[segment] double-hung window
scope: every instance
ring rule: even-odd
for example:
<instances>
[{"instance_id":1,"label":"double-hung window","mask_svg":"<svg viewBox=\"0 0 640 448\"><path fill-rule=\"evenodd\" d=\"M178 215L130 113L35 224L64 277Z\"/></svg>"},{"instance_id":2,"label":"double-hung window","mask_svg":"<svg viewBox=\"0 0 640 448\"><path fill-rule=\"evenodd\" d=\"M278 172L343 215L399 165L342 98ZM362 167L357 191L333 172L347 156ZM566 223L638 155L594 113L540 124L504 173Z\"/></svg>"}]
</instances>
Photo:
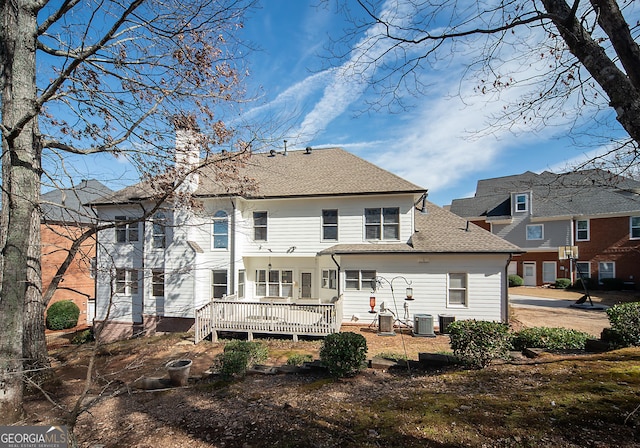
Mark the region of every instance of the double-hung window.
<instances>
[{"instance_id":1,"label":"double-hung window","mask_svg":"<svg viewBox=\"0 0 640 448\"><path fill-rule=\"evenodd\" d=\"M212 290L213 298L217 299L222 298L227 294L227 270L212 270Z\"/></svg>"},{"instance_id":2,"label":"double-hung window","mask_svg":"<svg viewBox=\"0 0 640 448\"><path fill-rule=\"evenodd\" d=\"M395 207L388 208L365 208L365 240L398 240L400 236L400 215L399 208Z\"/></svg>"},{"instance_id":3,"label":"double-hung window","mask_svg":"<svg viewBox=\"0 0 640 448\"><path fill-rule=\"evenodd\" d=\"M118 268L116 271L116 293L126 295L136 295L139 291L139 287L138 270L130 269L122 269Z\"/></svg>"},{"instance_id":4,"label":"double-hung window","mask_svg":"<svg viewBox=\"0 0 640 448\"><path fill-rule=\"evenodd\" d=\"M467 306L467 273L448 273L448 305L453 306Z\"/></svg>"},{"instance_id":5,"label":"double-hung window","mask_svg":"<svg viewBox=\"0 0 640 448\"><path fill-rule=\"evenodd\" d=\"M139 239L139 222L131 222L127 223L126 221L130 219L125 216L115 216L116 224L116 228L115 226L116 236L116 241L119 243L124 243L137 242Z\"/></svg>"},{"instance_id":6,"label":"double-hung window","mask_svg":"<svg viewBox=\"0 0 640 448\"><path fill-rule=\"evenodd\" d=\"M634 216L630 217L630 238L633 239L640 239L640 216Z\"/></svg>"},{"instance_id":7,"label":"double-hung window","mask_svg":"<svg viewBox=\"0 0 640 448\"><path fill-rule=\"evenodd\" d=\"M152 248L166 248L166 218L164 212L157 212L154 217L152 228L153 232L152 241Z\"/></svg>"},{"instance_id":8,"label":"double-hung window","mask_svg":"<svg viewBox=\"0 0 640 448\"><path fill-rule=\"evenodd\" d=\"M229 237L228 232L228 216L226 212L222 210L220 210L215 213L213 220L212 229L212 249L228 249L228 241Z\"/></svg>"},{"instance_id":9,"label":"double-hung window","mask_svg":"<svg viewBox=\"0 0 640 448\"><path fill-rule=\"evenodd\" d=\"M253 212L254 237L254 241L267 241L267 211L262 211L260 212Z\"/></svg>"},{"instance_id":10,"label":"double-hung window","mask_svg":"<svg viewBox=\"0 0 640 448\"><path fill-rule=\"evenodd\" d=\"M338 210L334 209L329 210L322 210L322 239L327 240L338 241Z\"/></svg>"},{"instance_id":11,"label":"double-hung window","mask_svg":"<svg viewBox=\"0 0 640 448\"><path fill-rule=\"evenodd\" d=\"M526 212L528 209L528 196L525 194L516 194L515 197L515 211L518 212Z\"/></svg>"},{"instance_id":12,"label":"double-hung window","mask_svg":"<svg viewBox=\"0 0 640 448\"><path fill-rule=\"evenodd\" d=\"M157 270L152 271L152 295L156 297L163 297L165 293L164 294L165 287L164 280L165 276L163 271Z\"/></svg>"},{"instance_id":13,"label":"double-hung window","mask_svg":"<svg viewBox=\"0 0 640 448\"><path fill-rule=\"evenodd\" d=\"M346 289L351 290L362 290L375 289L375 281L377 274L375 270L345 270L345 285Z\"/></svg>"},{"instance_id":14,"label":"double-hung window","mask_svg":"<svg viewBox=\"0 0 640 448\"><path fill-rule=\"evenodd\" d=\"M590 234L590 229L589 220L576 220L576 241L589 241L590 237L589 232Z\"/></svg>"},{"instance_id":15,"label":"double-hung window","mask_svg":"<svg viewBox=\"0 0 640 448\"><path fill-rule=\"evenodd\" d=\"M322 272L322 289L337 289L337 270L333 269L323 269Z\"/></svg>"}]
</instances>

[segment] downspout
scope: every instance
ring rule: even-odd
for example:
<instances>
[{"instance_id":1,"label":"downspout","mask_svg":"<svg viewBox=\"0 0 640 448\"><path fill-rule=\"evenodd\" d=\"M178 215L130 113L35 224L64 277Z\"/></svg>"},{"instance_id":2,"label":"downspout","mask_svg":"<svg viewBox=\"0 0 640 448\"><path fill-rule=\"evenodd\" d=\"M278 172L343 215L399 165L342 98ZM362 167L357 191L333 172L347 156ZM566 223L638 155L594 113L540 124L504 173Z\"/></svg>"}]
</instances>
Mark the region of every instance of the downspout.
<instances>
[{"instance_id":1,"label":"downspout","mask_svg":"<svg viewBox=\"0 0 640 448\"><path fill-rule=\"evenodd\" d=\"M232 206L232 212L230 222L230 229L229 233L230 241L230 260L229 264L230 268L230 286L229 291L233 291L233 294L238 294L235 288L236 282L236 271L235 266L236 244L235 230L236 226L236 205L233 199L231 197L230 201Z\"/></svg>"}]
</instances>

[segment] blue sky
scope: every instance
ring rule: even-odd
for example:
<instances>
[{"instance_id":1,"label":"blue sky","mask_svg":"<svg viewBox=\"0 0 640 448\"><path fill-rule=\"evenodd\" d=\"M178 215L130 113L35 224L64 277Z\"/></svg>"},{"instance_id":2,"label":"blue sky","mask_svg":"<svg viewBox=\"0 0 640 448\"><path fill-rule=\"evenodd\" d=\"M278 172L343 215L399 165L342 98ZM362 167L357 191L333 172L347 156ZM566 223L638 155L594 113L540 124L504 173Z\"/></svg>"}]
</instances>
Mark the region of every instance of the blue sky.
<instances>
[{"instance_id":1,"label":"blue sky","mask_svg":"<svg viewBox=\"0 0 640 448\"><path fill-rule=\"evenodd\" d=\"M577 147L565 137L571 123L554 122L552 126L532 131L522 128L482 136L474 132L486 127L490 115L499 112L507 99L513 99L518 91L508 92L498 100L488 101L488 97L473 95L472 86L461 85L459 75L465 67L465 59L446 62L446 66L424 74L432 83L432 89L423 97L417 98L410 110L395 114L365 110L372 93L357 83L345 81L326 68L328 64L326 47L329 37L338 38L343 27L348 26L332 5L325 7L313 6L317 1L264 0L262 9L256 11L245 26L245 34L263 49L249 56L252 86L262 85L262 96L255 107L247 109L246 118L253 119L262 116L278 117L287 127L283 134L291 148L339 146L429 190L429 200L439 205L448 205L453 198L472 196L478 179L517 174L525 171L562 170L585 158L594 148ZM460 88L463 92L464 102L455 94Z\"/></svg>"},{"instance_id":2,"label":"blue sky","mask_svg":"<svg viewBox=\"0 0 640 448\"><path fill-rule=\"evenodd\" d=\"M248 91L257 94L256 101L244 105L239 117L242 122L272 126L269 137L279 145L287 138L289 149L339 146L428 190L430 201L442 206L456 198L473 196L477 180L521 173L528 170L536 172L547 170L561 172L590 157L598 149L595 145L578 146L566 136L574 122L557 118L547 126L530 129L517 123L508 130L495 128L492 133L480 132L488 127L490 116L500 113L506 103L532 90L529 80L545 70L541 65L529 64L524 71L518 59L511 61L508 52L501 55L520 69L514 71L523 80L521 84L495 95L482 95L474 91L474 83L460 81L471 59L479 51L472 47L463 48L466 57L444 58L427 71L417 73L429 86L424 96L414 97L404 93L413 107L393 113L367 109L367 103L376 100L375 94L364 84L337 75L358 55L356 49L343 61L330 60L327 47L331 39L338 39L349 25L343 16L338 14L332 1L317 7L318 0L262 0L262 7L252 13L241 32L241 39L251 41L256 50L243 56L249 70ZM100 155L90 159L70 158L65 169L77 173L76 177L106 179L109 187L119 189L137 181L137 174L123 157L115 163L110 155ZM534 33L526 39L535 47ZM366 71L365 81L376 74ZM390 0L391 4L402 5L402 1Z\"/></svg>"}]
</instances>

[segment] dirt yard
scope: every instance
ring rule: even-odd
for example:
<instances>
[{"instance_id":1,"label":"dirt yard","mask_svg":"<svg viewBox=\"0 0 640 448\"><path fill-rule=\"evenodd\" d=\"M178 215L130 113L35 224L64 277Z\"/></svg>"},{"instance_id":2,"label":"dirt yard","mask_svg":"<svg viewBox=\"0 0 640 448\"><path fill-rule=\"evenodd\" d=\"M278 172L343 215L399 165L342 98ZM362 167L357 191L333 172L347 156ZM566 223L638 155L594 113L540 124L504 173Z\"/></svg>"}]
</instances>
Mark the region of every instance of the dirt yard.
<instances>
[{"instance_id":1,"label":"dirt yard","mask_svg":"<svg viewBox=\"0 0 640 448\"><path fill-rule=\"evenodd\" d=\"M522 366L496 366L476 379L466 379L454 371L409 372L369 370L355 378L336 382L321 374L287 375L253 375L240 382L227 385L202 380L225 344L206 342L195 345L191 334L160 336L110 344L99 348L95 366L95 379L85 400L87 411L80 416L75 432L80 446L88 448L137 447L142 448L175 447L284 447L475 446L479 447L552 446L640 446L640 430L619 425L638 403L632 399L640 394L623 388L640 382L639 378L625 377L606 386L610 397L613 389L622 388L621 395L633 400L623 405L626 413L617 419L615 432L570 428L547 433L544 427L534 436L527 422L533 405L527 397L509 395L555 383L534 363L524 371ZM51 355L59 380L50 390L50 402L36 393L27 399L25 424L63 424L64 409L72 409L83 386L92 347L88 345L53 348ZM439 335L434 338L414 337L398 330L396 336L379 336L375 327L367 325L348 325L342 330L358 332L366 337L370 358L378 354L403 356L416 361L420 352L450 352L448 335ZM604 312L557 308L535 309L512 307L513 326L564 326L598 335L608 323ZM131 387L140 378L165 378L167 361L189 357L192 361L190 387L156 392ZM292 354L309 354L317 359L322 340L302 340L295 343L289 338L260 339L269 347L269 365L283 365ZM577 300L582 294L538 288L517 289L517 295ZM622 301L639 300L634 294L594 297L594 301L609 305ZM418 412L413 407L411 397L416 393L426 394L421 404L435 408ZM461 413L468 413L488 397L490 403L478 410L479 415L466 422ZM520 423L513 411L519 400L528 403ZM505 396L504 411L496 409L495 398ZM447 420L420 424L427 415L431 419L439 415ZM490 416L503 411L507 424ZM578 363L559 368L578 372ZM598 425L613 428L613 423L603 423L598 416ZM402 423L404 416L415 423ZM563 381L572 376L561 373Z\"/></svg>"}]
</instances>

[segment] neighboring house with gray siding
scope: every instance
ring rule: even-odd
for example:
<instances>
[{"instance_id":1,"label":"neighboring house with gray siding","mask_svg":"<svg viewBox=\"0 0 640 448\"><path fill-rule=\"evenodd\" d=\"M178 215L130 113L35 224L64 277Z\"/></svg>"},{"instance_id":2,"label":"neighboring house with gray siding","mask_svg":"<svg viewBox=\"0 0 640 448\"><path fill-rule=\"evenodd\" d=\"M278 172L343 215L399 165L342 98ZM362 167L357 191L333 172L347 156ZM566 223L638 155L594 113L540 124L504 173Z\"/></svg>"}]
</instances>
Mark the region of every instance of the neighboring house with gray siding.
<instances>
[{"instance_id":1,"label":"neighboring house with gray siding","mask_svg":"<svg viewBox=\"0 0 640 448\"><path fill-rule=\"evenodd\" d=\"M452 200L450 211L521 247L526 253L514 258L511 271L523 277L526 285L538 285L554 283L557 278L569 278L575 282L578 266L584 275L600 282L605 278L620 278L630 287L635 285L640 277L640 182L612 174L603 170L585 170L561 174L526 172L522 174L478 181L475 197ZM578 249L577 264L559 258L559 248L575 245Z\"/></svg>"},{"instance_id":2,"label":"neighboring house with gray siding","mask_svg":"<svg viewBox=\"0 0 640 448\"><path fill-rule=\"evenodd\" d=\"M389 282L393 284L402 319L405 288L410 285L414 296L408 308L410 323L416 314L450 314L459 319L508 320L506 270L512 255L521 249L502 239L427 201L425 188L415 185L340 148L310 149L296 151L256 153L239 169L238 177L252 180L256 188L241 192L234 190L212 170L202 170L192 184L193 195L201 207L187 211L166 204L160 218L103 231L99 234L98 319L108 319L106 327L113 337L131 336L133 329L188 328L194 323L195 311L217 299L253 303L277 300L289 304L340 304L339 323L371 323L375 316L369 313L371 295L377 298L376 311L382 302L393 311L395 305ZM93 205L104 223L134 218L145 205L146 184L137 184ZM186 137L178 132L177 147ZM372 279L381 280L374 293Z\"/></svg>"}]
</instances>

